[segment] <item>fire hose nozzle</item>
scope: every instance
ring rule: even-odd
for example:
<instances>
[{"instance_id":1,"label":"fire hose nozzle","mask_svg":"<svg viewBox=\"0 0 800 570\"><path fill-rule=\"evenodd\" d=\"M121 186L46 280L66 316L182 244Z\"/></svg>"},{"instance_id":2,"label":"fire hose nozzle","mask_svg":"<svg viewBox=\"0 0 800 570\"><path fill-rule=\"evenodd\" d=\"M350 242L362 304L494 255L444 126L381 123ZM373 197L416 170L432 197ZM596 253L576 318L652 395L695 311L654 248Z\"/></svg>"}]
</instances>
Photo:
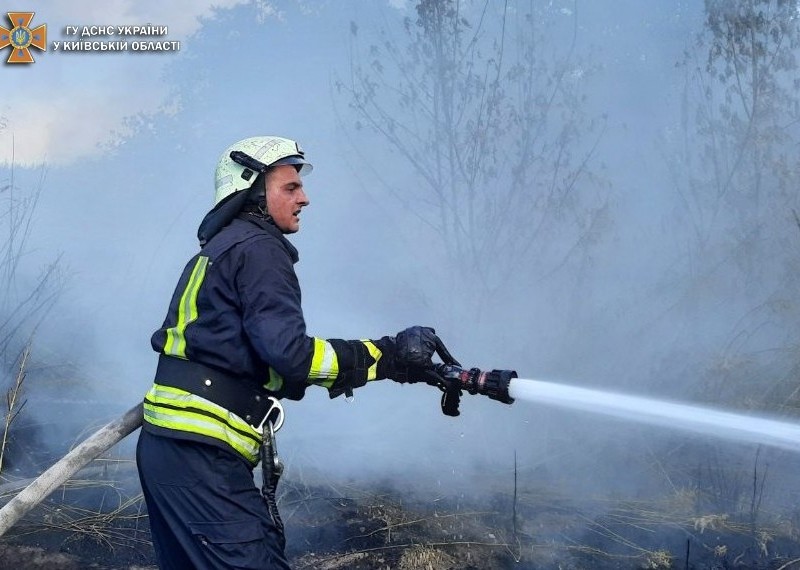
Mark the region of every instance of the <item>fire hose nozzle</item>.
<instances>
[{"instance_id":1,"label":"fire hose nozzle","mask_svg":"<svg viewBox=\"0 0 800 570\"><path fill-rule=\"evenodd\" d=\"M455 365L440 364L435 366L436 373L442 380L437 384L443 392L441 405L443 413L450 416L459 416L460 397L463 389L472 394L479 394L487 396L491 399L507 404L511 404L515 401L509 394L510 379L518 377L516 371L510 370L499 370L483 371L477 368L472 368L467 370Z\"/></svg>"}]
</instances>

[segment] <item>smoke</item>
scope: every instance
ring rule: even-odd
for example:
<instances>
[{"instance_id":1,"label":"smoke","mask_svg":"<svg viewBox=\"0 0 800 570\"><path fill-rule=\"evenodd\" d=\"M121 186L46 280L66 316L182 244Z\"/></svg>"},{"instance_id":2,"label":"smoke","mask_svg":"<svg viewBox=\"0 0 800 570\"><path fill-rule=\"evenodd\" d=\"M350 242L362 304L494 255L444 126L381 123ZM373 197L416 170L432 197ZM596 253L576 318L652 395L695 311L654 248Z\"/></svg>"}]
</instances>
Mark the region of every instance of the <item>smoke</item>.
<instances>
[{"instance_id":1,"label":"smoke","mask_svg":"<svg viewBox=\"0 0 800 570\"><path fill-rule=\"evenodd\" d=\"M171 5L150 1L119 0L98 5L87 0L69 3L43 2L32 25L47 23L49 51L39 55L34 69L17 71L21 76L24 72L25 89L8 89L0 110L6 128L0 131L0 150L5 164L13 160L17 165L28 166L45 163L51 166L69 164L108 152L142 129L151 128L154 117L175 114L180 108L182 99L173 92L166 70L172 58L163 54L97 53L54 53L51 42L134 40L142 38L81 35L84 27L104 27L156 25L168 27L168 35L161 39L183 43L183 51L191 53L191 37L207 22L213 24L216 13L243 4L245 0L226 0L211 2L195 2L188 5ZM260 19L279 15L267 2L258 2L257 8ZM81 31L76 34L66 34L65 26L75 26Z\"/></svg>"},{"instance_id":2,"label":"smoke","mask_svg":"<svg viewBox=\"0 0 800 570\"><path fill-rule=\"evenodd\" d=\"M92 412L128 409L148 389L155 363L148 336L159 326L183 264L196 251L195 228L211 204L213 168L219 154L231 141L256 134L278 134L300 140L316 169L305 181L312 202L293 241L300 251L299 275L309 333L320 337L359 338L383 336L415 324L434 326L457 358L469 367L516 369L520 375L562 379L576 385L744 409L771 406L788 414L797 401L790 386L796 377L797 315L790 278L798 265L796 229L789 213L797 204L787 197L781 215L759 217L756 226L737 225L735 213L748 210L743 197L718 206L735 214L719 214L696 199L703 215L695 221L686 199L714 195L705 178L713 169L692 163L705 149L699 133L681 130L702 120L703 108L692 66L680 66L703 25L702 6L642 6L637 3L555 3L556 20L540 53L563 58L576 38L569 68L570 85L585 116L597 121L591 137L573 132L575 156L587 156L594 176L579 178L574 187L593 198L591 211L562 208L546 224L570 223L571 232L542 232L529 249L503 260L516 269L476 295L474 286L494 259L484 257L474 264L450 264L439 232L419 220L435 218L435 211L404 156L358 120L335 80L348 77L355 57L378 74L390 74L388 61L367 58L381 25L399 42L406 16L413 29L416 15L411 3L314 3L276 2L276 17L259 18L260 7L237 1L176 7L127 2L42 7L36 17L56 29L67 24L163 23L184 46L176 57L45 54L29 70L4 69L4 75L23 74L30 88L4 98L2 114L10 120L0 144L10 162L12 134L20 188L35 180L31 164L47 162L47 184L35 218L26 269L32 274L60 252L67 278L65 294L37 330L37 350L58 365L69 364L68 396L55 373L52 382L31 385L30 413L37 411L37 400L82 399ZM435 490L481 489L481 480L509 488L516 465L523 480L559 487L578 496L670 492L702 482L713 492L707 449L718 449L721 461L752 467L756 452L752 446L718 445L714 441L524 402L508 406L465 394L458 420L441 415L438 391L428 386L382 382L362 388L350 404L313 387L301 403L287 403L287 420L277 445L290 468L335 478L390 479ZM764 451L757 461L771 461L775 500L788 494L779 465L791 463L782 452ZM522 26L526 7L513 2L509 27ZM478 189L491 196L506 179L501 172ZM350 38L353 21L364 49L359 57ZM482 7L469 3L464 16L477 23ZM532 191L517 197L527 207L526 199L548 201ZM525 141L503 140L510 155ZM768 221L774 226L754 236L753 228ZM678 468L683 461L697 466L694 474ZM550 172L562 163L545 162L541 172ZM466 244L480 243L485 225ZM66 416L74 408L64 403L58 413ZM484 41L498 30L486 24Z\"/></svg>"}]
</instances>

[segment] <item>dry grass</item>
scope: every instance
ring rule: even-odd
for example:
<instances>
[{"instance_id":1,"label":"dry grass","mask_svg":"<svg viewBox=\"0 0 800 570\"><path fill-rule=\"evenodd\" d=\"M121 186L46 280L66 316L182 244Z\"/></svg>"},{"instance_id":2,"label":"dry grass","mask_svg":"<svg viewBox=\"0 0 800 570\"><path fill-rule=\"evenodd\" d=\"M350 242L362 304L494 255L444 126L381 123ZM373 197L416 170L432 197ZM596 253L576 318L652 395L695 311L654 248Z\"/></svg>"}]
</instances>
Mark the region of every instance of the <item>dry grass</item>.
<instances>
[{"instance_id":1,"label":"dry grass","mask_svg":"<svg viewBox=\"0 0 800 570\"><path fill-rule=\"evenodd\" d=\"M399 491L338 484L308 485L287 478L282 484L281 508L287 525L291 563L298 570L417 570L513 567L550 569L576 567L664 570L685 565L687 536L692 538L691 563L747 564L755 559L777 566L788 561L780 557L775 545L797 533L785 520L776 525L761 524L757 533L730 513L697 513L691 490L680 490L658 501L581 500L579 505L552 491L520 493L517 508L519 523L514 534L510 517L511 504L497 499L488 510L470 509L487 500L409 498ZM153 557L141 496L125 497L124 485L109 478L133 469L132 462L110 462L94 466L93 477L70 482L70 488L63 491L67 500L73 491L93 491L97 499L91 509L67 505L68 500L37 509L38 522L25 526L25 533L57 533L78 549L88 544L98 545L111 553L134 549ZM664 546L664 537L673 537L671 547ZM106 497L97 507L101 487Z\"/></svg>"},{"instance_id":2,"label":"dry grass","mask_svg":"<svg viewBox=\"0 0 800 570\"><path fill-rule=\"evenodd\" d=\"M3 473L3 468L5 456L8 445L12 423L18 416L25 404L25 400L22 400L22 386L26 376L27 365L31 350L31 343L29 342L25 347L19 360L18 370L13 383L6 393L6 408L3 423L3 430L2 439L0 439L0 473Z\"/></svg>"},{"instance_id":3,"label":"dry grass","mask_svg":"<svg viewBox=\"0 0 800 570\"><path fill-rule=\"evenodd\" d=\"M400 559L398 567L399 570L450 570L459 567L455 558L441 549L423 545L413 546L405 551Z\"/></svg>"},{"instance_id":4,"label":"dry grass","mask_svg":"<svg viewBox=\"0 0 800 570\"><path fill-rule=\"evenodd\" d=\"M126 500L111 510L93 510L72 506L61 505L57 506L49 505L45 506L41 524L45 529L67 533L71 540L88 538L112 550L119 546L151 545L143 504L143 496L137 495Z\"/></svg>"},{"instance_id":5,"label":"dry grass","mask_svg":"<svg viewBox=\"0 0 800 570\"><path fill-rule=\"evenodd\" d=\"M94 554L101 553L104 558L113 559L123 552L129 554L134 550L152 553L152 545L143 497L134 486L136 494L131 494L135 463L131 460L100 458L80 472L81 478L71 479L47 500L39 504L22 523L15 525L8 534L14 544L33 544L58 542L60 551L66 550L80 554L88 550ZM87 566L79 565L75 568L82 568ZM40 568L50 568L45 565Z\"/></svg>"}]
</instances>

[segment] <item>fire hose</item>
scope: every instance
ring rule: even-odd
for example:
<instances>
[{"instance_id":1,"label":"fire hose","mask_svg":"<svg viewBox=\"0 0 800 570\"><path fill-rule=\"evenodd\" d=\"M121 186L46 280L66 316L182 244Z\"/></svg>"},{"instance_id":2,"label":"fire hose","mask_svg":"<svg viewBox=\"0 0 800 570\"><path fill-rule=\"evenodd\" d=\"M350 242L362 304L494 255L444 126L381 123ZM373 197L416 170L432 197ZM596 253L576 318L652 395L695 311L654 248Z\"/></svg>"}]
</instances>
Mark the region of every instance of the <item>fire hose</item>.
<instances>
[{"instance_id":1,"label":"fire hose","mask_svg":"<svg viewBox=\"0 0 800 570\"><path fill-rule=\"evenodd\" d=\"M143 410L141 402L129 410L122 416L101 428L73 449L28 485L0 509L0 536L2 536L27 513L89 463L119 442L142 425ZM509 382L518 376L515 371L507 370L483 371L477 368L465 369L453 364L437 364L425 382L442 390L441 408L444 414L455 417L460 414L459 407L461 395L465 391L470 394L481 394L501 403L511 404L515 400L509 396Z\"/></svg>"},{"instance_id":2,"label":"fire hose","mask_svg":"<svg viewBox=\"0 0 800 570\"><path fill-rule=\"evenodd\" d=\"M33 481L0 509L0 536L4 535L17 521L87 464L141 426L142 420L142 404L140 403L129 410L121 417L107 424L77 446Z\"/></svg>"}]
</instances>

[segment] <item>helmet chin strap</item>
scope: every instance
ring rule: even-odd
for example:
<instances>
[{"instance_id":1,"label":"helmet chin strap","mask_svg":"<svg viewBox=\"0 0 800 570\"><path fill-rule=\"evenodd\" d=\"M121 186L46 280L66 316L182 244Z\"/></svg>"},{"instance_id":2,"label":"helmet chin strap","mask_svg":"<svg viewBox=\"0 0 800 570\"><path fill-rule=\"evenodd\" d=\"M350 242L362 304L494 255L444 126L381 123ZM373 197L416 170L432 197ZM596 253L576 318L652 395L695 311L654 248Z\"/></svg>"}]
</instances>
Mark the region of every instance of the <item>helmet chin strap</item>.
<instances>
[{"instance_id":1,"label":"helmet chin strap","mask_svg":"<svg viewBox=\"0 0 800 570\"><path fill-rule=\"evenodd\" d=\"M277 227L277 225L268 210L266 204L266 200L264 196L260 196L257 204L253 203L252 201L243 207L243 212L247 214L261 219Z\"/></svg>"},{"instance_id":2,"label":"helmet chin strap","mask_svg":"<svg viewBox=\"0 0 800 570\"><path fill-rule=\"evenodd\" d=\"M275 225L272 216L269 214L266 202L264 175L262 172L253 183L250 189L247 190L248 194L247 202L243 208L243 212L262 219Z\"/></svg>"},{"instance_id":3,"label":"helmet chin strap","mask_svg":"<svg viewBox=\"0 0 800 570\"><path fill-rule=\"evenodd\" d=\"M267 210L265 203L259 203L258 208L258 213L253 212L254 215L257 215L269 223L276 225L274 220Z\"/></svg>"}]
</instances>

